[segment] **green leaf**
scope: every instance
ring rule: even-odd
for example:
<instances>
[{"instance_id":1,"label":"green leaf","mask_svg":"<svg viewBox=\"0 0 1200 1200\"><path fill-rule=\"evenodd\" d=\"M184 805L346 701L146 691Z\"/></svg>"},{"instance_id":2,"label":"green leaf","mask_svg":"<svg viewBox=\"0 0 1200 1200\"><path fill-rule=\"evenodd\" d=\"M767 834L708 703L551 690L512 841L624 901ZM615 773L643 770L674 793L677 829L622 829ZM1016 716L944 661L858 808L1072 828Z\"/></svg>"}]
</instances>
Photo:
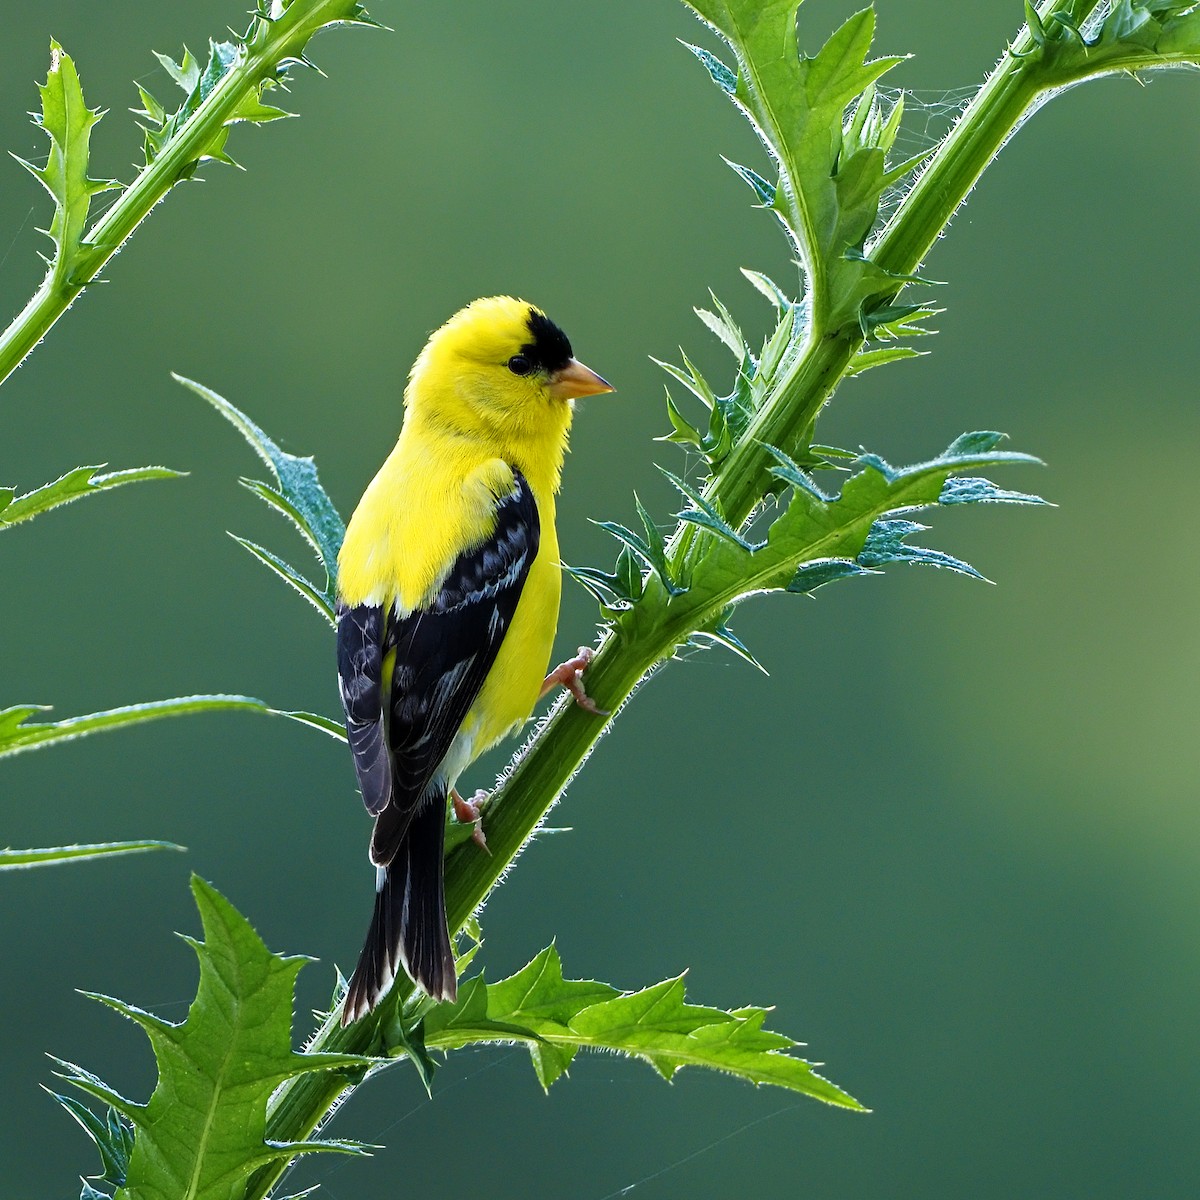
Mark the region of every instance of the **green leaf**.
<instances>
[{"instance_id":1,"label":"green leaf","mask_svg":"<svg viewBox=\"0 0 1200 1200\"><path fill-rule=\"evenodd\" d=\"M290 65L311 65L305 55L307 45L319 30L344 25L378 26L354 0L324 0L315 3L302 0L273 0L259 5L243 38L236 42L210 40L208 56L203 68L186 48L180 63L163 54L155 54L163 68L185 94L178 108L171 112L139 84L142 109L136 111L145 134L145 162L152 165L192 122L199 119L200 110L223 84L229 87L232 96L221 121L209 124L205 137L197 140L190 154L177 166L174 181L190 178L205 159L233 164L225 148L232 125L239 123L265 123L294 115L262 101L266 92L286 86Z\"/></svg>"},{"instance_id":2,"label":"green leaf","mask_svg":"<svg viewBox=\"0 0 1200 1200\"><path fill-rule=\"evenodd\" d=\"M34 116L34 123L48 135L51 145L45 165L39 168L21 158L16 158L45 188L54 202L55 212L47 233L56 247L51 270L64 279L70 276L81 250L91 199L94 195L120 186L113 181L89 178L90 142L91 130L104 114L86 107L75 63L53 39L50 45L50 65L45 85L39 85L41 108Z\"/></svg>"},{"instance_id":3,"label":"green leaf","mask_svg":"<svg viewBox=\"0 0 1200 1200\"><path fill-rule=\"evenodd\" d=\"M294 1052L291 1041L295 978L307 959L274 955L235 908L208 884L193 876L192 889L203 923L204 941L185 938L198 955L200 974L199 989L184 1022L175 1025L120 1000L85 992L138 1025L150 1040L158 1070L158 1081L147 1104L133 1104L83 1069L62 1062L63 1075L76 1089L110 1104L137 1129L120 1198L143 1200L237 1200L248 1175L258 1167L317 1151L362 1153L363 1146L343 1141L269 1142L265 1138L267 1101L284 1080L312 1072L341 1071L361 1072L378 1061L357 1055Z\"/></svg>"},{"instance_id":4,"label":"green leaf","mask_svg":"<svg viewBox=\"0 0 1200 1200\"><path fill-rule=\"evenodd\" d=\"M774 206L777 196L777 188L750 168L722 156L727 165L745 182L751 187L759 201L759 206L770 209Z\"/></svg>"},{"instance_id":5,"label":"green leaf","mask_svg":"<svg viewBox=\"0 0 1200 1200\"><path fill-rule=\"evenodd\" d=\"M273 710L275 714L289 718L301 724L306 725L326 734L334 739L344 743L347 739L344 721L305 711L289 711Z\"/></svg>"},{"instance_id":6,"label":"green leaf","mask_svg":"<svg viewBox=\"0 0 1200 1200\"><path fill-rule=\"evenodd\" d=\"M1036 495L1002 489L987 479L966 477L952 477L946 481L938 501L939 505L949 505L971 503L1007 503L1045 505L1049 503Z\"/></svg>"},{"instance_id":7,"label":"green leaf","mask_svg":"<svg viewBox=\"0 0 1200 1200\"><path fill-rule=\"evenodd\" d=\"M717 311L716 313L700 308L694 308L696 314L706 326L731 352L741 364L749 355L749 348L742 332L728 310L710 290L710 296Z\"/></svg>"},{"instance_id":8,"label":"green leaf","mask_svg":"<svg viewBox=\"0 0 1200 1200\"><path fill-rule=\"evenodd\" d=\"M424 1019L424 1041L429 1048L452 1049L476 1043L521 1041L528 1045L539 1080L546 1089L567 1070L579 1050L609 1051L645 1060L667 1079L687 1065L731 1074L753 1083L781 1086L845 1108L862 1109L858 1102L814 1072L810 1064L792 1054L798 1043L762 1028L768 1010L748 1007L730 1012L687 1004L681 976L637 992L623 993L601 982L564 979L557 950L551 945L513 977L488 986L480 976L464 982L456 1004L436 1006Z\"/></svg>"},{"instance_id":9,"label":"green leaf","mask_svg":"<svg viewBox=\"0 0 1200 1200\"><path fill-rule=\"evenodd\" d=\"M770 674L748 648L728 627L726 622L733 610L732 606L714 622L710 628L693 632L689 640L691 644L707 648L718 645L722 646L765 675Z\"/></svg>"},{"instance_id":10,"label":"green leaf","mask_svg":"<svg viewBox=\"0 0 1200 1200\"><path fill-rule=\"evenodd\" d=\"M134 1142L134 1130L132 1124L115 1109L109 1107L106 1117L102 1118L77 1099L44 1089L76 1120L96 1146L101 1156L102 1174L98 1177L100 1181L115 1187L122 1187L126 1182L129 1161ZM85 1194L89 1185L85 1182ZM105 1195L102 1200L110 1200Z\"/></svg>"},{"instance_id":11,"label":"green leaf","mask_svg":"<svg viewBox=\"0 0 1200 1200\"><path fill-rule=\"evenodd\" d=\"M703 497L701 493L684 480L658 465L658 469L690 503L690 508L675 515L678 519L695 524L747 550L753 550L754 546L733 528L724 518L715 505Z\"/></svg>"},{"instance_id":12,"label":"green leaf","mask_svg":"<svg viewBox=\"0 0 1200 1200\"><path fill-rule=\"evenodd\" d=\"M46 706L33 705L15 706L0 711L0 757L103 731L165 718L212 711L238 710L272 714L273 710L259 700L241 695L197 695L186 697L138 704L52 722L32 722L28 719L47 710Z\"/></svg>"},{"instance_id":13,"label":"green leaf","mask_svg":"<svg viewBox=\"0 0 1200 1200\"><path fill-rule=\"evenodd\" d=\"M824 585L841 579L874 573L856 561L851 559L828 558L812 560L800 566L795 575L785 588L788 592L796 594L810 594Z\"/></svg>"},{"instance_id":14,"label":"green leaf","mask_svg":"<svg viewBox=\"0 0 1200 1200\"><path fill-rule=\"evenodd\" d=\"M662 536L645 507L635 493L635 506L645 531L645 537L635 533L619 522L592 522L615 538L629 551L648 566L658 577L669 595L674 596L681 595L686 589L680 586L673 577L666 555ZM583 582L580 572L585 576L591 574L594 581L596 576L587 569L575 568L575 577Z\"/></svg>"},{"instance_id":15,"label":"green leaf","mask_svg":"<svg viewBox=\"0 0 1200 1200\"><path fill-rule=\"evenodd\" d=\"M230 534L234 540L278 575L321 613L332 626L336 626L336 621L333 598L329 592L318 591L314 585L287 563L265 548L239 536Z\"/></svg>"},{"instance_id":16,"label":"green leaf","mask_svg":"<svg viewBox=\"0 0 1200 1200\"><path fill-rule=\"evenodd\" d=\"M784 291L767 276L759 272L742 268L741 273L774 307L778 315L782 315L786 311L793 307L795 302L788 297Z\"/></svg>"},{"instance_id":17,"label":"green leaf","mask_svg":"<svg viewBox=\"0 0 1200 1200\"><path fill-rule=\"evenodd\" d=\"M736 94L737 74L722 61L705 48L686 42L680 42L684 47L693 53L708 71L712 79L722 91L730 95Z\"/></svg>"},{"instance_id":18,"label":"green leaf","mask_svg":"<svg viewBox=\"0 0 1200 1200\"><path fill-rule=\"evenodd\" d=\"M858 468L836 496L824 493L792 458L770 446L765 447L778 463L771 473L793 491L769 527L765 541L756 545L742 544L715 530L702 529L687 554L691 569L687 593L679 599L675 619L691 630L712 631L726 624L730 608L744 598L764 591L777 590L806 594L838 579L862 575L894 562L932 565L979 576L966 562L940 551L908 544L907 537L925 528L908 519L910 513L939 504L944 493L955 503L996 499L995 491L976 483L966 486L946 485L952 475L986 465L1038 463L1030 456L996 449L1002 435L989 432L962 435L938 458L906 468L895 468L876 454L860 454L853 465ZM616 619L628 638L645 636L645 623L662 619L661 609L641 604ZM1019 492L1006 495L1007 502L1021 503Z\"/></svg>"},{"instance_id":19,"label":"green leaf","mask_svg":"<svg viewBox=\"0 0 1200 1200\"><path fill-rule=\"evenodd\" d=\"M92 282L159 201L180 181L191 177L204 159L232 162L225 148L232 123L270 121L286 114L261 102L265 91L286 85L290 65L308 62L304 51L316 32L338 25L376 25L355 0L264 0L257 4L243 41L211 43L208 63L203 67L186 52L182 64L160 56L160 61L187 93L181 107L173 113L140 86L142 127L146 132L146 166L85 233L91 196L117 185L88 177L90 132L101 114L86 107L73 61L52 42L50 71L41 92L42 106L34 121L49 134L52 143L46 164L40 167L17 159L43 184L54 200L55 212L48 233L56 247L44 284L0 336L0 381L4 380L41 341L86 285Z\"/></svg>"},{"instance_id":20,"label":"green leaf","mask_svg":"<svg viewBox=\"0 0 1200 1200\"><path fill-rule=\"evenodd\" d=\"M315 585L289 564L263 548L238 538L239 543L272 569L332 622L335 602L334 589L337 571L337 557L345 532L345 524L320 482L312 456L295 456L284 451L249 418L227 400L202 384L173 373L173 378L206 401L233 424L272 472L276 487L255 480L242 480L246 487L286 516L315 552L325 571L324 587Z\"/></svg>"},{"instance_id":21,"label":"green leaf","mask_svg":"<svg viewBox=\"0 0 1200 1200\"><path fill-rule=\"evenodd\" d=\"M869 7L849 18L814 56L802 54L796 40L796 15L800 0L690 0L690 5L725 40L734 52L738 69L732 97L751 122L779 173L778 186L736 167L764 204L767 196L790 237L808 281L814 315L822 328L840 325L869 297L889 293L886 274L864 259L852 260L842 257L846 247L861 247L876 223L881 193L913 164L890 171L886 161L897 134L902 109L884 115L873 89L877 80L900 61L897 57L869 60L875 25L874 11ZM842 114L857 101L850 124L843 127Z\"/></svg>"},{"instance_id":22,"label":"green leaf","mask_svg":"<svg viewBox=\"0 0 1200 1200\"><path fill-rule=\"evenodd\" d=\"M928 530L928 526L915 522L900 519L875 521L856 560L859 565L868 569L875 569L891 563L903 562L912 565L924 565L942 568L980 579L985 579L977 570L964 561L941 551L908 544L905 539L914 534Z\"/></svg>"},{"instance_id":23,"label":"green leaf","mask_svg":"<svg viewBox=\"0 0 1200 1200\"><path fill-rule=\"evenodd\" d=\"M41 513L88 495L137 481L180 478L184 473L161 467L148 467L124 470L100 475L101 466L77 467L53 482L19 496L15 495L15 489L0 488L0 530L29 519Z\"/></svg>"},{"instance_id":24,"label":"green leaf","mask_svg":"<svg viewBox=\"0 0 1200 1200\"><path fill-rule=\"evenodd\" d=\"M76 845L41 849L15 850L10 849L0 850L0 870L27 868L74 860L98 858L165 849L183 851L183 847L170 842L153 840L134 841Z\"/></svg>"}]
</instances>

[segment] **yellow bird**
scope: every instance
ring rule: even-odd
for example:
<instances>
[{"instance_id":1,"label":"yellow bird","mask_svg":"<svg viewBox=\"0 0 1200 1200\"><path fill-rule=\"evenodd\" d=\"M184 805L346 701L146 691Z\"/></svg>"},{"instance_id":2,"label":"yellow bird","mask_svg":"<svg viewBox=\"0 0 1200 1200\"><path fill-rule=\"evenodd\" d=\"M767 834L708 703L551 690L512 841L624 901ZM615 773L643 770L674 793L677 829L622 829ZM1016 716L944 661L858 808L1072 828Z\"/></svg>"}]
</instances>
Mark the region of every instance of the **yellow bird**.
<instances>
[{"instance_id":1,"label":"yellow bird","mask_svg":"<svg viewBox=\"0 0 1200 1200\"><path fill-rule=\"evenodd\" d=\"M371 1011L402 969L435 1000L456 998L456 972L446 916L443 877L444 833L449 795L458 819L478 821L480 810L455 792L456 779L475 758L527 721L540 695L561 682L593 712L580 681L588 651L546 675L559 611L561 580L554 507L575 398L612 391L607 381L575 359L567 336L538 308L511 297L492 297L469 304L432 335L413 367L405 394L406 413L398 443L364 494L349 523L338 560L337 663L348 738L364 803L375 821L369 854L378 874L373 920L343 1006L343 1025Z\"/></svg>"}]
</instances>

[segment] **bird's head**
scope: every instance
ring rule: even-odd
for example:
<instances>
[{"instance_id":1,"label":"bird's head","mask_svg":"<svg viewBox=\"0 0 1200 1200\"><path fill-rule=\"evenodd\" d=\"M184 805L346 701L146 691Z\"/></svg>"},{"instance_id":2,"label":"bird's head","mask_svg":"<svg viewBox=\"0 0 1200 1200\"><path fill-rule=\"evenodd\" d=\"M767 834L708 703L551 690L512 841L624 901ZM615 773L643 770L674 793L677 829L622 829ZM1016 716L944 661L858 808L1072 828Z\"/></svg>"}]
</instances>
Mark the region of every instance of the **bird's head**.
<instances>
[{"instance_id":1,"label":"bird's head","mask_svg":"<svg viewBox=\"0 0 1200 1200\"><path fill-rule=\"evenodd\" d=\"M537 307L512 297L499 296L477 300L461 310L432 335L414 365L405 397L410 419L429 420L464 435L488 438L515 451L537 452L557 449L560 462L576 398L613 391L604 379L574 358L567 335Z\"/></svg>"}]
</instances>

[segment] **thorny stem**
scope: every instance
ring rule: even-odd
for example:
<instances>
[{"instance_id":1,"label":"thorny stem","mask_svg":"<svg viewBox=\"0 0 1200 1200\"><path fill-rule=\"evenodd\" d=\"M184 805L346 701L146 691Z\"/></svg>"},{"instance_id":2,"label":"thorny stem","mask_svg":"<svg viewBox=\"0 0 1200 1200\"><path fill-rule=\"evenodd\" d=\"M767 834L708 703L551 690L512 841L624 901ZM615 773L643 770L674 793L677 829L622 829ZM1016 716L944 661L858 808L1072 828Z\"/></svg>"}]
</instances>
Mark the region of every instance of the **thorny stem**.
<instances>
[{"instance_id":1,"label":"thorny stem","mask_svg":"<svg viewBox=\"0 0 1200 1200\"><path fill-rule=\"evenodd\" d=\"M0 337L0 385L23 362L88 284L92 282L149 213L203 153L247 96L267 79L273 77L297 41L298 31L318 28L345 15L346 0L295 0L284 21L260 21L258 30L233 67L220 80L210 94L92 228L67 263L60 262L58 253L40 288Z\"/></svg>"},{"instance_id":2,"label":"thorny stem","mask_svg":"<svg viewBox=\"0 0 1200 1200\"><path fill-rule=\"evenodd\" d=\"M626 623L609 628L588 671L588 693L613 716L601 719L563 701L518 757L513 770L493 796L486 818L490 857L467 841L447 857L447 902L451 928L459 928L481 905L556 802L638 683L671 654L687 632L672 618L657 625ZM913 274L989 164L1029 114L1064 81L1041 78L1026 62L1006 54L935 154L871 250L873 259L897 275ZM732 525L744 521L764 494L770 462L762 443L795 452L863 342L861 331L857 327L810 331L808 342L773 389L750 428L711 482L706 495L717 500ZM268 1138L295 1141L310 1136L351 1081L332 1074L307 1073L285 1083L268 1108ZM333 1014L312 1038L311 1050L368 1054L397 1053L397 1039L389 1034L413 997L412 984L399 980L393 993L377 1012L343 1030ZM1043 19L1061 11L1081 23L1104 0L1047 0L1038 7ZM248 1200L262 1200L284 1171L283 1166L264 1169L250 1181ZM697 531L691 526L673 541L672 554L678 562ZM1033 49L1029 31L1023 31L1012 48L1018 55Z\"/></svg>"}]
</instances>

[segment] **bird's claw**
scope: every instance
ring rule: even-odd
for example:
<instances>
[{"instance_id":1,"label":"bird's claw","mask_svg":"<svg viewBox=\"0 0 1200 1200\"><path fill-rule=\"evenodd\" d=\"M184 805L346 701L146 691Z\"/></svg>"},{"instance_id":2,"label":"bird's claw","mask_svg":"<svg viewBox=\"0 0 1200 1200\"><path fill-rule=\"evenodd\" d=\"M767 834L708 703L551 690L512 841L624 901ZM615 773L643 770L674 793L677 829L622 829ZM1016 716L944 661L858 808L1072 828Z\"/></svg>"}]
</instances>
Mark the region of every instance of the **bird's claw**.
<instances>
[{"instance_id":1,"label":"bird's claw","mask_svg":"<svg viewBox=\"0 0 1200 1200\"><path fill-rule=\"evenodd\" d=\"M474 828L470 839L484 851L490 854L482 827L482 805L488 798L488 793L482 789L478 790L470 800L464 799L456 789L451 789L451 799L456 820L463 824L472 824Z\"/></svg>"},{"instance_id":2,"label":"bird's claw","mask_svg":"<svg viewBox=\"0 0 1200 1200\"><path fill-rule=\"evenodd\" d=\"M605 717L611 714L606 710L600 709L586 693L582 680L582 674L594 657L595 652L591 647L581 646L574 657L554 668L547 676L543 683L540 695L544 696L556 686L562 686L570 692L576 704L593 715Z\"/></svg>"}]
</instances>

